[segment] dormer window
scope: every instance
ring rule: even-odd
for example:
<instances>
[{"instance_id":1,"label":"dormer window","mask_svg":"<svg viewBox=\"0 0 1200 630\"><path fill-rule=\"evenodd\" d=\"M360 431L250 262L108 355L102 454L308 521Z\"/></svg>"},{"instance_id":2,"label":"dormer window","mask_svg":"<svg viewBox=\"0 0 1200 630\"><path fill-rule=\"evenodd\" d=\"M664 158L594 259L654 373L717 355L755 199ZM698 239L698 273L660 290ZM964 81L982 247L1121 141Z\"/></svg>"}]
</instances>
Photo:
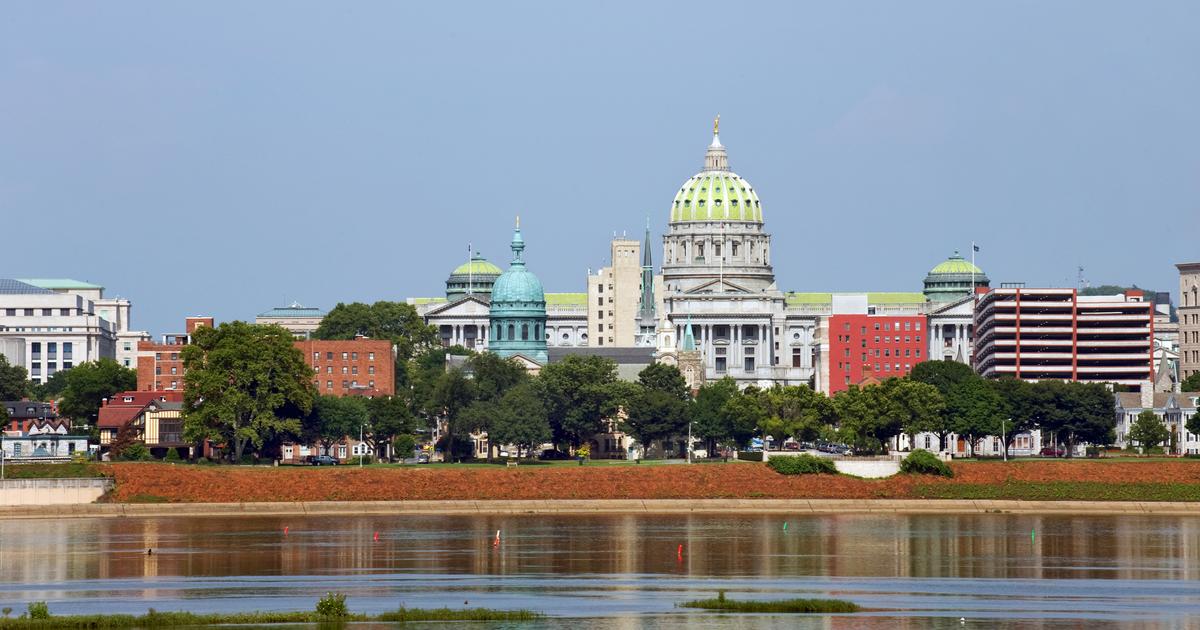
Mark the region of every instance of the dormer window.
<instances>
[{"instance_id":1,"label":"dormer window","mask_svg":"<svg viewBox=\"0 0 1200 630\"><path fill-rule=\"evenodd\" d=\"M684 203L685 207L690 207L691 203L691 201L689 200L685 200Z\"/></svg>"},{"instance_id":2,"label":"dormer window","mask_svg":"<svg viewBox=\"0 0 1200 630\"><path fill-rule=\"evenodd\" d=\"M722 200L720 199L715 199L714 202L716 206L721 206L722 204Z\"/></svg>"},{"instance_id":3,"label":"dormer window","mask_svg":"<svg viewBox=\"0 0 1200 630\"><path fill-rule=\"evenodd\" d=\"M738 206L738 200L736 199L732 199L731 202L731 206Z\"/></svg>"},{"instance_id":4,"label":"dormer window","mask_svg":"<svg viewBox=\"0 0 1200 630\"><path fill-rule=\"evenodd\" d=\"M702 199L698 201L698 205L701 207L703 207L706 205L706 201Z\"/></svg>"}]
</instances>

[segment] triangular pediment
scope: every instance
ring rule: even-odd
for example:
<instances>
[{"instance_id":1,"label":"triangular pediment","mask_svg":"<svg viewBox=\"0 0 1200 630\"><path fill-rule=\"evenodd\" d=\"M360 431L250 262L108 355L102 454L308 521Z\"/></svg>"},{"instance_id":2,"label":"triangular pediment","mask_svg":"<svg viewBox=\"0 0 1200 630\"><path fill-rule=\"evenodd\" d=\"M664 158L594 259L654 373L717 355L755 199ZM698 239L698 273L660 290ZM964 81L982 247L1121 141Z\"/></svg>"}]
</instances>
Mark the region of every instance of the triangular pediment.
<instances>
[{"instance_id":1,"label":"triangular pediment","mask_svg":"<svg viewBox=\"0 0 1200 630\"><path fill-rule=\"evenodd\" d=\"M974 295L969 295L955 301L934 306L929 312L929 315L959 315L968 316L973 315L974 309Z\"/></svg>"},{"instance_id":2,"label":"triangular pediment","mask_svg":"<svg viewBox=\"0 0 1200 630\"><path fill-rule=\"evenodd\" d=\"M693 295L702 294L706 295L711 294L750 294L751 291L742 286L724 279L713 279L686 291L683 293Z\"/></svg>"},{"instance_id":3,"label":"triangular pediment","mask_svg":"<svg viewBox=\"0 0 1200 630\"><path fill-rule=\"evenodd\" d=\"M490 312L490 302L476 295L467 295L457 300L438 307L426 313L424 317L469 316L487 316Z\"/></svg>"},{"instance_id":4,"label":"triangular pediment","mask_svg":"<svg viewBox=\"0 0 1200 630\"><path fill-rule=\"evenodd\" d=\"M528 371L531 370L540 370L542 363L521 353L516 353L509 358L512 360L516 360L522 367Z\"/></svg>"}]
</instances>

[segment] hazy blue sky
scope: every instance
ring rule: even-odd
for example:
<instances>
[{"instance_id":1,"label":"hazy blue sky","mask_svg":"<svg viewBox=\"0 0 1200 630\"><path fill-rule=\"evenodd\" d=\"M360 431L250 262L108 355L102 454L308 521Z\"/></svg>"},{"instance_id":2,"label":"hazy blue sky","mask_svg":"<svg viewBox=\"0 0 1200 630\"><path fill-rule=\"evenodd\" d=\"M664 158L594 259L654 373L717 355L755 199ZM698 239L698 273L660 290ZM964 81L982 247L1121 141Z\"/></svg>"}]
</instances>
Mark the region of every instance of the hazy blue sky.
<instances>
[{"instance_id":1,"label":"hazy blue sky","mask_svg":"<svg viewBox=\"0 0 1200 630\"><path fill-rule=\"evenodd\" d=\"M514 214L522 217L529 263L549 291L583 291L587 269L604 265L613 231L638 233L651 218L657 264L671 199L679 184L701 167L713 116L719 112L731 167L755 185L763 202L780 287L789 290L919 290L927 269L975 239L982 248L978 261L994 282L1071 285L1081 264L1089 280L1177 289L1176 261L1200 259L1200 2L1037 2L614 3L286 2L7 2L0 9L0 222L5 250L0 277L70 277L96 282L134 301L134 325L158 334L179 329L186 314L240 319L294 300L315 306L441 294L447 273L466 258L468 240L503 267Z\"/></svg>"}]
</instances>

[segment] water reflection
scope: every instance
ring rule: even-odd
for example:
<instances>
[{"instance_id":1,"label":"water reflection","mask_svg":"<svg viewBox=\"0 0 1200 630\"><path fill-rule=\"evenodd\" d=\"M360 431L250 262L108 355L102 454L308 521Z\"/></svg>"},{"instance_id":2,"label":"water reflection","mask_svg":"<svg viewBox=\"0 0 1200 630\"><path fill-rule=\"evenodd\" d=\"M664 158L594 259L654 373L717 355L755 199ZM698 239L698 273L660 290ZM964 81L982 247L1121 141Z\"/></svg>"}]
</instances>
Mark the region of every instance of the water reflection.
<instances>
[{"instance_id":1,"label":"water reflection","mask_svg":"<svg viewBox=\"0 0 1200 630\"><path fill-rule=\"evenodd\" d=\"M433 602L534 608L570 615L613 615L606 627L622 627L621 618L645 628L646 618L622 617L636 613L675 613L674 602L724 589L743 597L843 596L867 606L889 609L891 623L910 614L954 616L964 610L986 619L1059 616L1066 618L1135 619L1147 612L1176 621L1200 610L1200 590L1194 582L1200 569L1200 518L1154 516L906 515L783 516L779 515L687 515L507 516L285 517L20 520L0 521L0 602L19 608L32 599L48 599L60 610L119 610L138 613L151 604L161 609L308 609L318 594L333 589L349 593L358 610L387 610L407 597L416 606ZM827 617L821 627L843 627L844 618ZM731 616L718 627L742 627ZM673 624L678 613L653 623Z\"/></svg>"}]
</instances>

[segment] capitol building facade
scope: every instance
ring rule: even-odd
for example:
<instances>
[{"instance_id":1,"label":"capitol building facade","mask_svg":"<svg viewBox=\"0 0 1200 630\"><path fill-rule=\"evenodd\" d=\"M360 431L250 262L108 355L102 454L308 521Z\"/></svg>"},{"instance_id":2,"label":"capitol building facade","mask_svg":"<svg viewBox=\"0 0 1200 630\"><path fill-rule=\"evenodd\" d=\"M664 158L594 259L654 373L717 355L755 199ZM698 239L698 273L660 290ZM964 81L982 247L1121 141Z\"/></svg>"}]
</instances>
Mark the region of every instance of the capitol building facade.
<instances>
[{"instance_id":1,"label":"capitol building facade","mask_svg":"<svg viewBox=\"0 0 1200 630\"><path fill-rule=\"evenodd\" d=\"M448 346L459 345L478 351L490 349L518 358L534 370L550 356L572 353L611 353L614 348L641 349L627 354L678 365L694 387L705 381L729 377L743 385L804 384L828 393L831 364L850 357L829 357L831 315L926 316L927 358L969 362L973 287L988 287L986 274L956 254L933 268L925 278L923 292L820 293L781 291L771 262L772 236L766 229L763 204L751 183L732 170L716 121L701 170L678 186L670 203L667 232L662 236L661 271L654 271L649 228L644 239L613 238L610 266L588 273L585 293L544 293L535 275L536 265L526 268L519 228L514 235L514 261L507 272L477 254L448 276L445 297L408 299ZM493 286L508 274L512 277L501 282L505 296L493 294ZM521 323L529 323L531 332L520 338ZM509 333L509 320L521 322ZM534 253L538 243L528 243Z\"/></svg>"}]
</instances>

